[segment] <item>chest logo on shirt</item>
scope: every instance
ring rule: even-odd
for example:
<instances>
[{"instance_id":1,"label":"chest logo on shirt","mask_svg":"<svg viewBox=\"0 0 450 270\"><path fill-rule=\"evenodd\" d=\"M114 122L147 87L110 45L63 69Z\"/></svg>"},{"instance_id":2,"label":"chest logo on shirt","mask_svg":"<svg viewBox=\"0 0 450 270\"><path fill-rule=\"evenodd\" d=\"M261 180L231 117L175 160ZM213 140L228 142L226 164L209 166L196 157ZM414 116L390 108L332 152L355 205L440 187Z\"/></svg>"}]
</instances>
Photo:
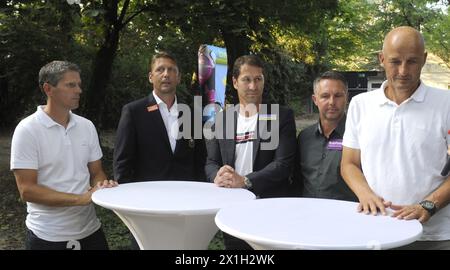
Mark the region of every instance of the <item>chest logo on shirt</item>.
<instances>
[{"instance_id":1,"label":"chest logo on shirt","mask_svg":"<svg viewBox=\"0 0 450 270\"><path fill-rule=\"evenodd\" d=\"M342 139L333 139L329 141L327 147L328 150L342 151L343 146L342 145Z\"/></svg>"},{"instance_id":2,"label":"chest logo on shirt","mask_svg":"<svg viewBox=\"0 0 450 270\"><path fill-rule=\"evenodd\" d=\"M277 119L277 115L275 114L260 114L259 116L259 120L266 121L276 121Z\"/></svg>"},{"instance_id":3,"label":"chest logo on shirt","mask_svg":"<svg viewBox=\"0 0 450 270\"><path fill-rule=\"evenodd\" d=\"M240 144L250 142L254 140L255 138L255 133L254 131L250 131L252 132L238 133L236 135L235 140L236 144Z\"/></svg>"}]
</instances>

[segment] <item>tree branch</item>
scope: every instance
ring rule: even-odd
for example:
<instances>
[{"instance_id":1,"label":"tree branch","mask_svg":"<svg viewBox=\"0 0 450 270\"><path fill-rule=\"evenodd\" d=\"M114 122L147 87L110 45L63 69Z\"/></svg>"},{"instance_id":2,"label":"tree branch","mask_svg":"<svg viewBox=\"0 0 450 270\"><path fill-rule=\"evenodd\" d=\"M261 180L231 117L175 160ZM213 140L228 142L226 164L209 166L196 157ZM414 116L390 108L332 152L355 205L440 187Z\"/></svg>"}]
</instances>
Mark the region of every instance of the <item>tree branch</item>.
<instances>
[{"instance_id":1,"label":"tree branch","mask_svg":"<svg viewBox=\"0 0 450 270\"><path fill-rule=\"evenodd\" d=\"M135 12L122 23L122 27L129 23L132 19L144 11L150 8L147 6L145 6L143 7L139 10Z\"/></svg>"},{"instance_id":2,"label":"tree branch","mask_svg":"<svg viewBox=\"0 0 450 270\"><path fill-rule=\"evenodd\" d=\"M121 22L123 21L126 14L127 10L129 6L130 0L125 0L124 4L120 13L119 17L117 21L118 22L118 26L121 28L127 24L125 22L125 24Z\"/></svg>"}]
</instances>

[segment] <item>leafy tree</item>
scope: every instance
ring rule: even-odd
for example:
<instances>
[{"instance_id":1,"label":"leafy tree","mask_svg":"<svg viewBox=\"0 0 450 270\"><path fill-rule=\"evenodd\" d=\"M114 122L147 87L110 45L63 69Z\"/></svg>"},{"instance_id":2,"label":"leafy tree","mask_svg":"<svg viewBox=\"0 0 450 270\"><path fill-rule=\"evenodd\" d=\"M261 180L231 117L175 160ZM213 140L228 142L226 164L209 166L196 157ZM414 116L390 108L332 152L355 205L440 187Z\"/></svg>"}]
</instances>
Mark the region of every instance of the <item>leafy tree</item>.
<instances>
[{"instance_id":1,"label":"leafy tree","mask_svg":"<svg viewBox=\"0 0 450 270\"><path fill-rule=\"evenodd\" d=\"M102 126L102 120L104 105L104 101L106 94L107 85L109 84L114 60L119 46L120 33L127 25L131 20L148 8L145 4L139 5L139 1L124 0L123 2L118 0L104 0L100 1L87 1L84 15L94 17L100 25L101 34L103 38L100 43L92 64L91 77L86 96L85 112L88 118L99 124L100 129ZM128 13L131 6L135 9Z\"/></svg>"},{"instance_id":2,"label":"leafy tree","mask_svg":"<svg viewBox=\"0 0 450 270\"><path fill-rule=\"evenodd\" d=\"M282 53L286 56L273 57L276 53L280 52L281 47L275 45L271 29L278 27L292 27L303 33L312 33L321 22L326 14L331 13L337 7L337 0L316 1L258 0L245 1L241 0L232 1L216 0L204 0L193 2L188 2L179 0L167 1L154 1L162 10L172 10L161 15L160 19L173 22L174 25L178 25L183 32L209 32L216 31L218 37L227 49L229 70L228 75L228 83L232 79L230 70L236 58L245 54L253 53L266 54L265 60L278 59L283 59L290 53ZM279 87L268 87L274 89L276 96L281 95L280 99L273 100L284 102L283 93ZM232 103L236 103L237 97L234 91L228 90L228 94ZM275 71L272 75L277 76L283 74ZM283 64L278 61L270 64L278 65ZM277 77L274 81L279 81Z\"/></svg>"},{"instance_id":3,"label":"leafy tree","mask_svg":"<svg viewBox=\"0 0 450 270\"><path fill-rule=\"evenodd\" d=\"M449 64L450 56L450 51L448 34L450 31L448 8L449 2L437 0L410 0L388 1L384 0L378 12L374 16L384 19L377 22L377 30L384 35L394 27L402 25L407 25L415 28L423 33L428 49L437 54ZM446 14L440 7L447 7Z\"/></svg>"},{"instance_id":4,"label":"leafy tree","mask_svg":"<svg viewBox=\"0 0 450 270\"><path fill-rule=\"evenodd\" d=\"M31 113L43 99L37 85L37 72L42 65L54 59L65 59L79 64L83 70L82 77L84 88L83 103L78 112L91 118L99 128L112 128L116 126L122 105L131 100L147 94L150 88L147 77L149 59L156 50L169 50L177 56L182 72L182 82L178 90L180 101L189 103L192 96L192 76L197 68L197 51L200 44L211 44L227 48L230 69L237 57L250 53L259 54L267 63L266 101L287 104L296 97L311 93L311 80L319 73L331 68L342 70L360 70L373 68L377 63L377 53L381 48L382 38L393 26L410 25L423 31L428 50L436 54L449 63L450 59L449 44L450 21L447 0L348 0L344 1L332 0L319 1L307 0L243 0L227 1L223 0L173 1L157 0L86 0L79 4L70 5L64 0L33 1L29 0L0 1L0 108L1 126L15 125L16 117ZM236 102L236 94L228 87L229 102Z\"/></svg>"},{"instance_id":5,"label":"leafy tree","mask_svg":"<svg viewBox=\"0 0 450 270\"><path fill-rule=\"evenodd\" d=\"M450 68L450 20L449 7L449 3L447 0L446 12L436 14L436 16L431 17L429 21L425 24L424 29L424 35L426 42L427 49L432 52L436 54L443 59L448 67Z\"/></svg>"},{"instance_id":6,"label":"leafy tree","mask_svg":"<svg viewBox=\"0 0 450 270\"><path fill-rule=\"evenodd\" d=\"M53 0L44 2L40 1L9 1L3 4L0 14L0 88L0 117L2 126L9 126L14 124L18 121L16 117L23 117L36 109L36 104L42 103L43 97L38 87L38 72L41 66L52 60L59 59L72 60L75 55L72 36L73 18L77 10L72 9L66 4L60 1Z\"/></svg>"},{"instance_id":7,"label":"leafy tree","mask_svg":"<svg viewBox=\"0 0 450 270\"><path fill-rule=\"evenodd\" d=\"M369 1L349 0L347 1L339 1L338 15L326 24L328 28L327 34L330 46L327 51L327 55L332 67L342 70L364 70L371 69L378 65L377 54L381 49L384 36L393 28L402 25L412 26L423 33L429 50L437 54L449 64L450 53L447 35L450 31L449 17L448 12L444 12L440 7L448 7L449 1L429 0L400 0L396 1L390 0L375 0Z\"/></svg>"}]
</instances>

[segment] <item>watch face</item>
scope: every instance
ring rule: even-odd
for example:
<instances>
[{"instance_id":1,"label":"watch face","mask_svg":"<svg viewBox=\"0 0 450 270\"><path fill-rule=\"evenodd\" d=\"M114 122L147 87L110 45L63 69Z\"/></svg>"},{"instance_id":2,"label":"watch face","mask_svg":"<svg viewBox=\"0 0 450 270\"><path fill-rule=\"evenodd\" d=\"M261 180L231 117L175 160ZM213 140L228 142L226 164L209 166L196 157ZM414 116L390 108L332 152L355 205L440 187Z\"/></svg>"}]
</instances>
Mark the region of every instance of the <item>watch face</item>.
<instances>
[{"instance_id":1,"label":"watch face","mask_svg":"<svg viewBox=\"0 0 450 270\"><path fill-rule=\"evenodd\" d=\"M434 208L434 203L430 201L423 201L422 204L423 207L427 209L430 209Z\"/></svg>"},{"instance_id":2,"label":"watch face","mask_svg":"<svg viewBox=\"0 0 450 270\"><path fill-rule=\"evenodd\" d=\"M250 180L246 177L244 179L244 183L246 187L247 188L251 188L252 186L252 184Z\"/></svg>"},{"instance_id":3,"label":"watch face","mask_svg":"<svg viewBox=\"0 0 450 270\"><path fill-rule=\"evenodd\" d=\"M432 215L436 212L436 208L435 204L431 201L426 200L421 202L420 201L420 205Z\"/></svg>"}]
</instances>

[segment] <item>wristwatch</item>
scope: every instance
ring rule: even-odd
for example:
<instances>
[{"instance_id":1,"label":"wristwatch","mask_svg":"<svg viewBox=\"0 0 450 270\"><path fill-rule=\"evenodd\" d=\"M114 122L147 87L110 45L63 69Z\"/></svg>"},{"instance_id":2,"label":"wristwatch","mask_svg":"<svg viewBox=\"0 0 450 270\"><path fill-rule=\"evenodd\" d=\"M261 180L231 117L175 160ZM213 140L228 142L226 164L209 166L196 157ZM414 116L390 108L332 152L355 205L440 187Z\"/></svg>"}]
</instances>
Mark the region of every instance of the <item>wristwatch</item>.
<instances>
[{"instance_id":1,"label":"wristwatch","mask_svg":"<svg viewBox=\"0 0 450 270\"><path fill-rule=\"evenodd\" d=\"M424 200L419 203L425 210L427 210L431 217L435 213L437 209L435 203L431 201L427 200Z\"/></svg>"},{"instance_id":2,"label":"wristwatch","mask_svg":"<svg viewBox=\"0 0 450 270\"><path fill-rule=\"evenodd\" d=\"M251 189L252 187L252 183L249 179L249 178L245 176L244 179L244 184L246 188L247 189Z\"/></svg>"}]
</instances>

